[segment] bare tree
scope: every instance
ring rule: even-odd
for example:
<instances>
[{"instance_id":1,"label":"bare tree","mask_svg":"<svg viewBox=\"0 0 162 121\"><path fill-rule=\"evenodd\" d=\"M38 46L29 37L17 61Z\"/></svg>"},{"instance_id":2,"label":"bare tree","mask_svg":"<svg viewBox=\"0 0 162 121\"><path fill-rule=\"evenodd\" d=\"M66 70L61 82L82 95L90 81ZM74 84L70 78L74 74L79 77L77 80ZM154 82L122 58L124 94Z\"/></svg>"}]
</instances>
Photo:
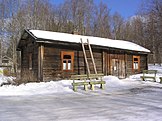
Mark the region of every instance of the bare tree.
<instances>
[{"instance_id":1,"label":"bare tree","mask_svg":"<svg viewBox=\"0 0 162 121\"><path fill-rule=\"evenodd\" d=\"M148 35L144 37L148 39L148 48L152 51L153 57L152 55L152 60L151 58L149 59L154 61L153 62L154 64L157 63L161 64L162 59L161 56L162 48L161 50L162 46L161 44L162 32L162 1L160 0L151 0L147 6L145 11L144 13L147 17L147 22L145 30L147 32L144 34Z\"/></svg>"},{"instance_id":2,"label":"bare tree","mask_svg":"<svg viewBox=\"0 0 162 121\"><path fill-rule=\"evenodd\" d=\"M112 17L112 22L111 20L112 28L112 32L114 37L112 38L117 39L123 39L123 34L122 30L124 22L124 21L120 14L116 12Z\"/></svg>"},{"instance_id":3,"label":"bare tree","mask_svg":"<svg viewBox=\"0 0 162 121\"><path fill-rule=\"evenodd\" d=\"M95 36L110 38L111 38L110 20L111 20L110 14L108 8L106 4L105 4L101 1L99 5L100 6L96 6L96 13L95 13L96 15L94 19L93 28L93 32Z\"/></svg>"}]
</instances>

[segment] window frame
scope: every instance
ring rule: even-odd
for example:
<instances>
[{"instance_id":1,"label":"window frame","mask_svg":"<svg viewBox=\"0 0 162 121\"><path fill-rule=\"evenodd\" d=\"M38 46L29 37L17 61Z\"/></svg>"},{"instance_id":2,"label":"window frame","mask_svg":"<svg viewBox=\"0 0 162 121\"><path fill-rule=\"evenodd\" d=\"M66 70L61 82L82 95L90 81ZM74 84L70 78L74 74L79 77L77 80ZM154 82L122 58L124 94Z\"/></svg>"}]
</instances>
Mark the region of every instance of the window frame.
<instances>
[{"instance_id":1,"label":"window frame","mask_svg":"<svg viewBox=\"0 0 162 121\"><path fill-rule=\"evenodd\" d=\"M64 71L69 72L73 72L74 68L74 52L70 51L61 51L61 70ZM69 56L70 54L71 58L72 59L65 59L64 56L67 55ZM69 69L68 63L68 61L71 61L71 66L69 70L68 67ZM66 69L64 69L65 65L64 66L64 61L66 61Z\"/></svg>"},{"instance_id":2,"label":"window frame","mask_svg":"<svg viewBox=\"0 0 162 121\"><path fill-rule=\"evenodd\" d=\"M133 56L133 71L140 71L140 56ZM134 63L138 64L138 68L136 68L134 64L136 64ZM137 59L137 61L134 60Z\"/></svg>"}]
</instances>

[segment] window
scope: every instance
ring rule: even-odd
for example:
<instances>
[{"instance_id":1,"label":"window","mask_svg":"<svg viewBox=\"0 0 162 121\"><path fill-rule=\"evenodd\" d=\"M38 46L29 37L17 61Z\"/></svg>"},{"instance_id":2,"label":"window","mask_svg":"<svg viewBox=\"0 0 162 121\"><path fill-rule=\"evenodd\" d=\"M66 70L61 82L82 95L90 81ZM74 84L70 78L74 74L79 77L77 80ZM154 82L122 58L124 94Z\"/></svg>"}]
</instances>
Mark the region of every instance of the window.
<instances>
[{"instance_id":1,"label":"window","mask_svg":"<svg viewBox=\"0 0 162 121\"><path fill-rule=\"evenodd\" d=\"M74 57L74 52L69 52L63 51L61 52L62 66L62 70L65 71L73 71L73 67L74 63L73 65Z\"/></svg>"},{"instance_id":2,"label":"window","mask_svg":"<svg viewBox=\"0 0 162 121\"><path fill-rule=\"evenodd\" d=\"M29 70L32 70L32 53L29 53Z\"/></svg>"},{"instance_id":3,"label":"window","mask_svg":"<svg viewBox=\"0 0 162 121\"><path fill-rule=\"evenodd\" d=\"M9 63L9 60L2 60L2 63Z\"/></svg>"},{"instance_id":4,"label":"window","mask_svg":"<svg viewBox=\"0 0 162 121\"><path fill-rule=\"evenodd\" d=\"M140 56L133 56L133 70L139 70L140 68Z\"/></svg>"}]
</instances>

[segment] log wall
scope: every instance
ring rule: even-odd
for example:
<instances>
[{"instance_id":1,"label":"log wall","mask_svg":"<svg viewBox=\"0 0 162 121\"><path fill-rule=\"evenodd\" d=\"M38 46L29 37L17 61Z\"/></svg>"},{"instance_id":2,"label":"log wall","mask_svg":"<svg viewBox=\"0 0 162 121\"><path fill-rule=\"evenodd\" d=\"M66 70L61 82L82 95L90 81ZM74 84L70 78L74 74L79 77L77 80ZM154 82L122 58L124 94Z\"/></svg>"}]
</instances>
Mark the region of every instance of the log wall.
<instances>
[{"instance_id":1,"label":"log wall","mask_svg":"<svg viewBox=\"0 0 162 121\"><path fill-rule=\"evenodd\" d=\"M21 51L21 76L23 80L27 80L30 81L34 80L38 80L37 76L38 78L38 46L37 44L32 42L32 38L30 36L26 41L25 45ZM33 61L31 62L32 64L32 68L30 71L29 67L29 63L31 63L28 61ZM32 56L32 60L29 59L29 54L33 55Z\"/></svg>"},{"instance_id":2,"label":"log wall","mask_svg":"<svg viewBox=\"0 0 162 121\"><path fill-rule=\"evenodd\" d=\"M64 78L64 79L68 78L73 74L85 74L87 73L86 66L83 53L81 46L78 46L77 49L74 45L74 48L72 45L68 47L66 46L61 45L57 46L53 45L54 46L46 44L44 47L44 52L43 69L43 78L45 81L52 80L58 80ZM63 71L61 65L62 67L61 52L61 51L74 52L74 70L72 71ZM102 66L102 51L98 50L92 50L93 52L94 59L96 64L98 74L99 73L103 73ZM89 64L91 73L94 73L93 65L91 60L89 59L88 60ZM90 53L87 51L86 53L88 58L90 58Z\"/></svg>"},{"instance_id":3,"label":"log wall","mask_svg":"<svg viewBox=\"0 0 162 121\"><path fill-rule=\"evenodd\" d=\"M127 67L126 72L127 76L129 76L133 74L137 74L142 72L142 70L148 69L147 66L147 55L141 54L127 54ZM139 56L140 58L140 70L136 71L138 70L134 71L133 68L133 56Z\"/></svg>"}]
</instances>

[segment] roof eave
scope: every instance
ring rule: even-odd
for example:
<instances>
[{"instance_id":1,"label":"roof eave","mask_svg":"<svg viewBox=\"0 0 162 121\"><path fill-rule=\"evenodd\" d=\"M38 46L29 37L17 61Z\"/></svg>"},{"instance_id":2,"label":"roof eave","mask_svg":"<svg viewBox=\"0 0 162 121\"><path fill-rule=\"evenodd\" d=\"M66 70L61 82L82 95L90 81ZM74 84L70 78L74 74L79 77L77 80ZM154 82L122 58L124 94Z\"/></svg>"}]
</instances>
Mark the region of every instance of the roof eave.
<instances>
[{"instance_id":1,"label":"roof eave","mask_svg":"<svg viewBox=\"0 0 162 121\"><path fill-rule=\"evenodd\" d=\"M38 38L34 36L29 30L30 29L24 29L21 35L21 38L20 38L16 48L17 51L21 51L21 41L26 39L27 37L27 36L24 35L27 34L29 35L36 40ZM24 38L23 39L24 36L26 37Z\"/></svg>"},{"instance_id":2,"label":"roof eave","mask_svg":"<svg viewBox=\"0 0 162 121\"><path fill-rule=\"evenodd\" d=\"M69 45L69 43L73 44L77 44L77 45L81 43L79 43L75 42L77 43L73 42L69 42L56 40L46 39L41 38L37 38L36 42L39 43L52 44L56 44L60 43L58 44L68 43ZM142 51L134 50L124 49L112 47L98 45L92 44L90 45L97 47L101 49L106 50L112 48L110 49L115 49L127 51L132 52L130 51L135 52L141 54L148 54L151 52Z\"/></svg>"}]
</instances>

